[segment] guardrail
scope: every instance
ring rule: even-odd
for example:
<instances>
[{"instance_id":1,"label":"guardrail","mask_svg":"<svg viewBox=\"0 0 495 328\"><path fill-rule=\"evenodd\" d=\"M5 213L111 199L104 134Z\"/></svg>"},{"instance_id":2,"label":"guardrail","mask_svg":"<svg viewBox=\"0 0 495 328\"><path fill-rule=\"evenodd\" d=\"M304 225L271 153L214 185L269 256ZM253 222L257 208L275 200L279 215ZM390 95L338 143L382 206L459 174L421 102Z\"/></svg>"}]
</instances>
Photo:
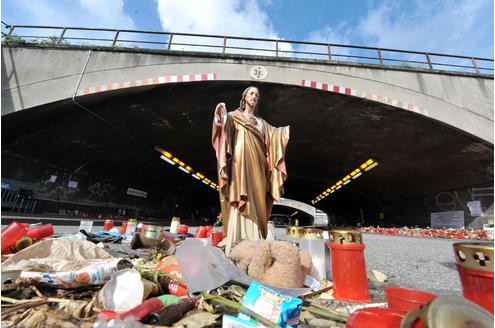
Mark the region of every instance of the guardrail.
<instances>
[{"instance_id":1,"label":"guardrail","mask_svg":"<svg viewBox=\"0 0 495 328\"><path fill-rule=\"evenodd\" d=\"M176 50L215 53L222 55L233 54L271 56L276 58L307 59L318 60L324 62L338 62L353 63L444 71L492 75L494 70L494 58L473 57L385 48L380 48L339 44L259 38L169 32L138 30L98 28L47 26L21 25L8 25L2 21L2 43L40 44L92 46L119 48L127 48L150 49L168 51Z\"/></svg>"}]
</instances>

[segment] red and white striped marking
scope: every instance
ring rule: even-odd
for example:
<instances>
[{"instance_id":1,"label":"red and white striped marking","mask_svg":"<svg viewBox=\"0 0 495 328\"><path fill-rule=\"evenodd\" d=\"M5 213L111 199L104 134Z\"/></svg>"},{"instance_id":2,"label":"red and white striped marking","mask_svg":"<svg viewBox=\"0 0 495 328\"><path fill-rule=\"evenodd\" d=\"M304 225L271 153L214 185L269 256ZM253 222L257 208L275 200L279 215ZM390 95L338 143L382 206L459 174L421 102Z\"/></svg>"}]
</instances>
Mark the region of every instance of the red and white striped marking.
<instances>
[{"instance_id":1,"label":"red and white striped marking","mask_svg":"<svg viewBox=\"0 0 495 328\"><path fill-rule=\"evenodd\" d=\"M302 80L302 86L318 89L331 92L354 96L387 104L396 107L426 115L424 108L413 104L403 102L392 98L374 94L372 93L350 88L334 85L329 84L321 82L308 80Z\"/></svg>"},{"instance_id":2,"label":"red and white striped marking","mask_svg":"<svg viewBox=\"0 0 495 328\"><path fill-rule=\"evenodd\" d=\"M200 73L198 74L175 75L167 76L160 76L144 79L133 80L121 82L110 83L96 86L88 87L83 88L77 95L86 95L106 91L122 89L139 86L152 85L162 84L169 83L192 82L197 81L209 81L216 80L216 73Z\"/></svg>"}]
</instances>

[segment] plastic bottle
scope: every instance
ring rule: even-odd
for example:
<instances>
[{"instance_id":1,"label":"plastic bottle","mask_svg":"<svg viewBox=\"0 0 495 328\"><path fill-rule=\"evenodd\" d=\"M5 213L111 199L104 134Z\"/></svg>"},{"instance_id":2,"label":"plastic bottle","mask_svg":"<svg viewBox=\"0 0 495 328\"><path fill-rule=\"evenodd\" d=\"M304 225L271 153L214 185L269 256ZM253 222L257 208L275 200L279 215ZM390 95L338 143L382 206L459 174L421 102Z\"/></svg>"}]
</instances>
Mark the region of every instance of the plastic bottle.
<instances>
[{"instance_id":1,"label":"plastic bottle","mask_svg":"<svg viewBox=\"0 0 495 328\"><path fill-rule=\"evenodd\" d=\"M163 304L160 299L156 298L157 297L153 297L148 299L139 305L119 315L121 319L125 319L126 317L133 316L137 321L141 321L144 318L149 314L162 308Z\"/></svg>"},{"instance_id":2,"label":"plastic bottle","mask_svg":"<svg viewBox=\"0 0 495 328\"><path fill-rule=\"evenodd\" d=\"M181 319L186 313L195 307L195 302L191 299L187 299L187 300L179 304L165 307L157 311L152 312L146 316L143 322L148 324L166 326L170 326Z\"/></svg>"}]
</instances>

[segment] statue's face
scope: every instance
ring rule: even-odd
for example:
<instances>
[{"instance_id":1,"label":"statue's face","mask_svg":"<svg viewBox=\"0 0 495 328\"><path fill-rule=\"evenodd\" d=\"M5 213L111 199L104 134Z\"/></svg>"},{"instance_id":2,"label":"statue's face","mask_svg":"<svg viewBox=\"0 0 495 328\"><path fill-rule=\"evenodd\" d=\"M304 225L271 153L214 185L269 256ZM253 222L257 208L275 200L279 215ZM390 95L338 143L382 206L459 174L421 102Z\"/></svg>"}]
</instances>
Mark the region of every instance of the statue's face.
<instances>
[{"instance_id":1,"label":"statue's face","mask_svg":"<svg viewBox=\"0 0 495 328\"><path fill-rule=\"evenodd\" d=\"M253 87L251 88L249 88L244 99L246 106L249 106L253 110L257 107L259 99L259 91L257 88Z\"/></svg>"}]
</instances>

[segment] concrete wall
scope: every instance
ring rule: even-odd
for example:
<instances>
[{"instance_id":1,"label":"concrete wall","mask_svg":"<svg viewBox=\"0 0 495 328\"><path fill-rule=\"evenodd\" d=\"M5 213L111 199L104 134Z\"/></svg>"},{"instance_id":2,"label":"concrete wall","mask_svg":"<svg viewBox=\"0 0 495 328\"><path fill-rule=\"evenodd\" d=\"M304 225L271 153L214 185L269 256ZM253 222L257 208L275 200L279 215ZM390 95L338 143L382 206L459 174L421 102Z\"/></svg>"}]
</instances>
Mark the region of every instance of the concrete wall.
<instances>
[{"instance_id":1,"label":"concrete wall","mask_svg":"<svg viewBox=\"0 0 495 328\"><path fill-rule=\"evenodd\" d=\"M11 187L2 186L2 210L7 212L24 213L70 214L77 210L81 215L86 214L92 217L100 215L120 215L119 211L124 209L127 216L151 220L164 220L176 216L181 217L183 223L207 224L213 224L217 214L216 210L211 214L210 207L197 209L196 205L188 200L181 200L179 207L177 197L168 193L164 196L157 193L150 193L146 199L126 194L128 185L111 178L100 179L87 175L84 171L72 172L41 163L29 161L25 159L2 154L2 184L6 183ZM76 185L69 186L69 181L76 181ZM21 188L29 193L29 197L24 195ZM202 217L206 218L210 221L199 221ZM190 209L196 209L198 213L192 213ZM8 191L11 195L6 195Z\"/></svg>"},{"instance_id":2,"label":"concrete wall","mask_svg":"<svg viewBox=\"0 0 495 328\"><path fill-rule=\"evenodd\" d=\"M492 77L421 70L374 67L361 65L325 64L315 61L276 60L268 57L258 57L248 58L235 55L224 57L217 55L160 52L152 53L106 49L90 50L82 48L22 47L2 45L2 115L77 96L84 96L85 90L91 93L106 92L106 85L112 85L116 88L140 87L141 82L159 77L181 76L190 74L213 73L214 80L227 81L233 80L252 81L260 80L264 82L298 86L309 86L311 81L319 89L322 83L349 89L353 95L385 103L423 115L455 127L489 142L493 143L493 95L494 85ZM263 74L252 75L255 68L261 70ZM155 84L168 83L157 80Z\"/></svg>"},{"instance_id":3,"label":"concrete wall","mask_svg":"<svg viewBox=\"0 0 495 328\"><path fill-rule=\"evenodd\" d=\"M482 229L482 224L488 222L488 220L493 220L493 186L489 184L480 185L451 190L447 190L415 198L402 200L388 203L383 205L370 203L362 199L356 199L355 206L347 206L350 204L342 204L342 206L333 206L331 211L328 212L330 225L345 226L349 225L354 226L361 224L365 226L400 227L407 226L412 227L416 226L423 227L430 226L431 222L431 213L459 211L464 212L464 224L466 227L470 226L476 229ZM479 201L483 215L479 216L470 212L468 205L468 201ZM483 188L487 190L483 193L476 192L476 188Z\"/></svg>"}]
</instances>

